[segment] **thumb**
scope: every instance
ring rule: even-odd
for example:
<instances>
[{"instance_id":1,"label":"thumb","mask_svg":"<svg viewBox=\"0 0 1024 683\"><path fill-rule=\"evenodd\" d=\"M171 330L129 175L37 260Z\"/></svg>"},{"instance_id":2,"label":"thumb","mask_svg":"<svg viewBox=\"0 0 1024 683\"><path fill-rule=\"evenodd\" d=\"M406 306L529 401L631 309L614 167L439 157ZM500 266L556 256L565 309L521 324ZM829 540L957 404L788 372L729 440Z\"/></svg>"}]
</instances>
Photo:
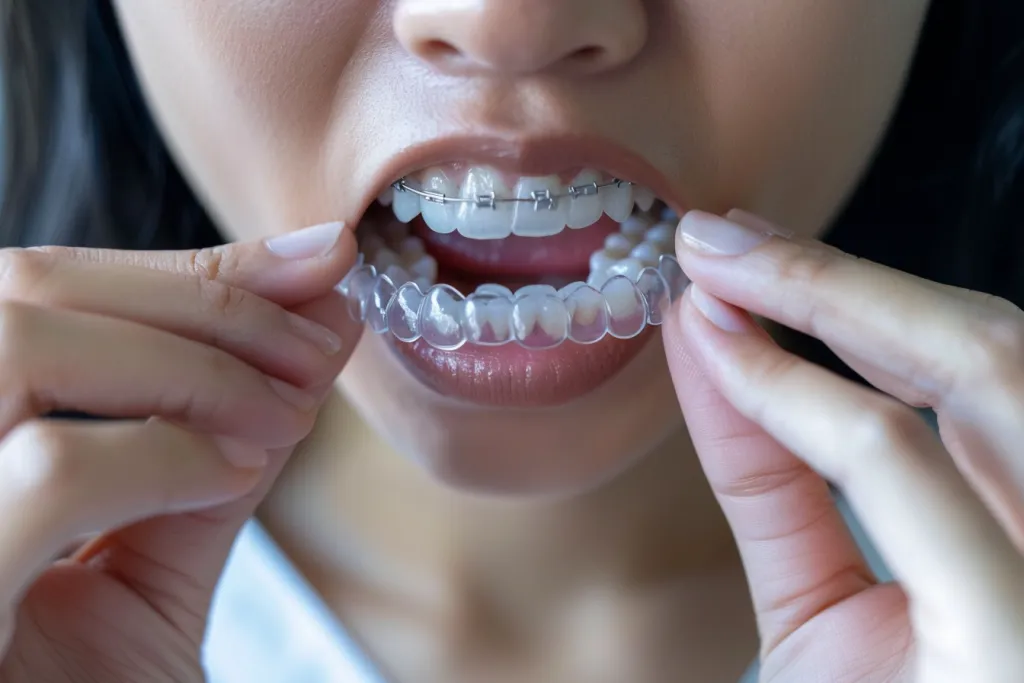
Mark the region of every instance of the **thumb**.
<instances>
[{"instance_id":1,"label":"thumb","mask_svg":"<svg viewBox=\"0 0 1024 683\"><path fill-rule=\"evenodd\" d=\"M714 348L702 332L708 324L693 302L696 296L692 285L667 316L663 331L668 363L686 424L705 473L735 537L748 579L762 641L762 654L767 654L809 619L831 605L864 589L870 582L870 572L833 502L827 483L757 425L740 414L717 390L710 367L714 362Z\"/></svg>"},{"instance_id":2,"label":"thumb","mask_svg":"<svg viewBox=\"0 0 1024 683\"><path fill-rule=\"evenodd\" d=\"M342 222L331 222L285 233L271 239L232 243L198 250L164 251L133 251L56 247L42 248L58 255L79 260L148 268L188 276L196 276L250 292L284 307L299 305L325 294L341 281L356 260L357 248L354 234Z\"/></svg>"}]
</instances>

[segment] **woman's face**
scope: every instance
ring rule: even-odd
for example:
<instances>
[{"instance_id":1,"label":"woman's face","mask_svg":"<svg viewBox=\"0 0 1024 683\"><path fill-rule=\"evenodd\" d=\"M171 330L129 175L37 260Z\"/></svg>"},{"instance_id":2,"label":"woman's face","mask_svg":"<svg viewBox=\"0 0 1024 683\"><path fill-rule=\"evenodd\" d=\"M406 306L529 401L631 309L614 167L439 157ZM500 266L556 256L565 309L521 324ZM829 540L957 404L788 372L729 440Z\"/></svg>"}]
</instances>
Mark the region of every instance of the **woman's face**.
<instances>
[{"instance_id":1,"label":"woman's face","mask_svg":"<svg viewBox=\"0 0 1024 683\"><path fill-rule=\"evenodd\" d=\"M928 4L927 0L395 0L246 0L151 2L115 2L150 103L179 161L226 235L234 239L265 237L332 219L358 224L371 204L375 229L400 236L390 212L420 208L406 193L385 210L373 201L403 175L416 187L472 198L487 191L524 197L533 191L625 178L639 205L648 190L677 210L746 208L806 235L822 232L864 170L899 94ZM391 444L449 483L469 489L528 494L564 494L585 489L623 470L677 429L681 420L661 350L660 336L649 329L635 338L584 345L570 341L550 350L469 344L452 352L367 332L341 381L352 402ZM613 215L592 225L588 195L557 202L568 213L537 213L531 202L503 203L496 210L473 204L421 204L428 212L411 223L441 267L440 281L456 279L466 295L481 283L521 284L587 279L588 255L620 227L622 188L601 189L600 206ZM511 333L490 326L489 334L558 334L560 303L540 295L512 316ZM430 271L430 260L414 266L415 239L399 257L414 272ZM548 235L479 240L459 236L494 237L510 232ZM580 330L598 313L580 303ZM550 312L555 305L554 329L532 325ZM637 273L616 260L629 278Z\"/></svg>"}]
</instances>

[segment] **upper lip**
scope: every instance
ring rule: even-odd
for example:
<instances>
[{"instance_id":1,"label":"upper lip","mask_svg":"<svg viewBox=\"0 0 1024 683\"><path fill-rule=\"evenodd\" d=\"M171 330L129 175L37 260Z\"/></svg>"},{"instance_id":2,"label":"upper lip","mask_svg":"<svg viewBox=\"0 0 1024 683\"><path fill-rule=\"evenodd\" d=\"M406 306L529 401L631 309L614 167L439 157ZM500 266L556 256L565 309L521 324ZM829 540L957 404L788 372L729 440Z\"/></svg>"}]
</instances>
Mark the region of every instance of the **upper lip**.
<instances>
[{"instance_id":1,"label":"upper lip","mask_svg":"<svg viewBox=\"0 0 1024 683\"><path fill-rule=\"evenodd\" d=\"M614 177L646 186L675 211L682 211L682 199L676 196L666 177L639 154L613 142L585 135L566 136L535 136L523 138L499 138L487 136L465 136L436 139L407 148L390 160L374 177L372 196L365 198L364 205L369 205L381 190L404 176L433 165L456 162L489 166L506 173L524 176L541 176L559 173L570 168L593 168L610 174Z\"/></svg>"}]
</instances>

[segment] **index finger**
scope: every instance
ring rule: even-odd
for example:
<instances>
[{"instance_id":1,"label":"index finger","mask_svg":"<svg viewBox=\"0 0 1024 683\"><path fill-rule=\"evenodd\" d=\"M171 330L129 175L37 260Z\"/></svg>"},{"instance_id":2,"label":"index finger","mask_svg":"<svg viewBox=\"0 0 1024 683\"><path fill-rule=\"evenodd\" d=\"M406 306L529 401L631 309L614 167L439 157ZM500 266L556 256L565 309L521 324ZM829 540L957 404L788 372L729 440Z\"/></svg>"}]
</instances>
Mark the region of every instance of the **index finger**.
<instances>
[{"instance_id":1,"label":"index finger","mask_svg":"<svg viewBox=\"0 0 1024 683\"><path fill-rule=\"evenodd\" d=\"M1010 303L997 298L932 282L885 266L854 257L816 241L784 238L758 219L741 212L731 212L726 219L694 211L681 220L678 244L679 259L690 277L707 292L738 307L813 336L855 361L863 361L902 381L903 385L891 387L903 401L939 407L952 393L981 381L1012 383L1018 387L1024 379L1024 313Z\"/></svg>"},{"instance_id":2,"label":"index finger","mask_svg":"<svg viewBox=\"0 0 1024 683\"><path fill-rule=\"evenodd\" d=\"M343 222L332 222L305 228L265 240L231 243L202 249L170 251L135 251L48 246L35 248L65 258L80 261L138 267L209 280L247 291L286 307L302 304L325 294L341 281L355 261L357 252L355 237Z\"/></svg>"}]
</instances>

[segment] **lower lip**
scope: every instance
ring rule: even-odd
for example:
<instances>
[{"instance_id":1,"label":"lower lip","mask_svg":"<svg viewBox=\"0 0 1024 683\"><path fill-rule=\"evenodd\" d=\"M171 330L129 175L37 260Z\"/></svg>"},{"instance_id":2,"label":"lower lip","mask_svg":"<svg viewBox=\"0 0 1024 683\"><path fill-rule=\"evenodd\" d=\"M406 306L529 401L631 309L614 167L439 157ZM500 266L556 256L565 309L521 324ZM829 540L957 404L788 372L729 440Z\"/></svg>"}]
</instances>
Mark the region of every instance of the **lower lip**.
<instances>
[{"instance_id":1,"label":"lower lip","mask_svg":"<svg viewBox=\"0 0 1024 683\"><path fill-rule=\"evenodd\" d=\"M637 355L649 339L651 331L649 327L636 337L625 341L608 337L594 344L585 345L567 342L553 349L541 350L526 349L514 343L496 347L487 347L469 344L455 351L440 351L421 341L406 344L390 337L390 343L403 363L417 379L441 395L483 406L511 408L537 408L563 405L588 394L616 375Z\"/></svg>"}]
</instances>

